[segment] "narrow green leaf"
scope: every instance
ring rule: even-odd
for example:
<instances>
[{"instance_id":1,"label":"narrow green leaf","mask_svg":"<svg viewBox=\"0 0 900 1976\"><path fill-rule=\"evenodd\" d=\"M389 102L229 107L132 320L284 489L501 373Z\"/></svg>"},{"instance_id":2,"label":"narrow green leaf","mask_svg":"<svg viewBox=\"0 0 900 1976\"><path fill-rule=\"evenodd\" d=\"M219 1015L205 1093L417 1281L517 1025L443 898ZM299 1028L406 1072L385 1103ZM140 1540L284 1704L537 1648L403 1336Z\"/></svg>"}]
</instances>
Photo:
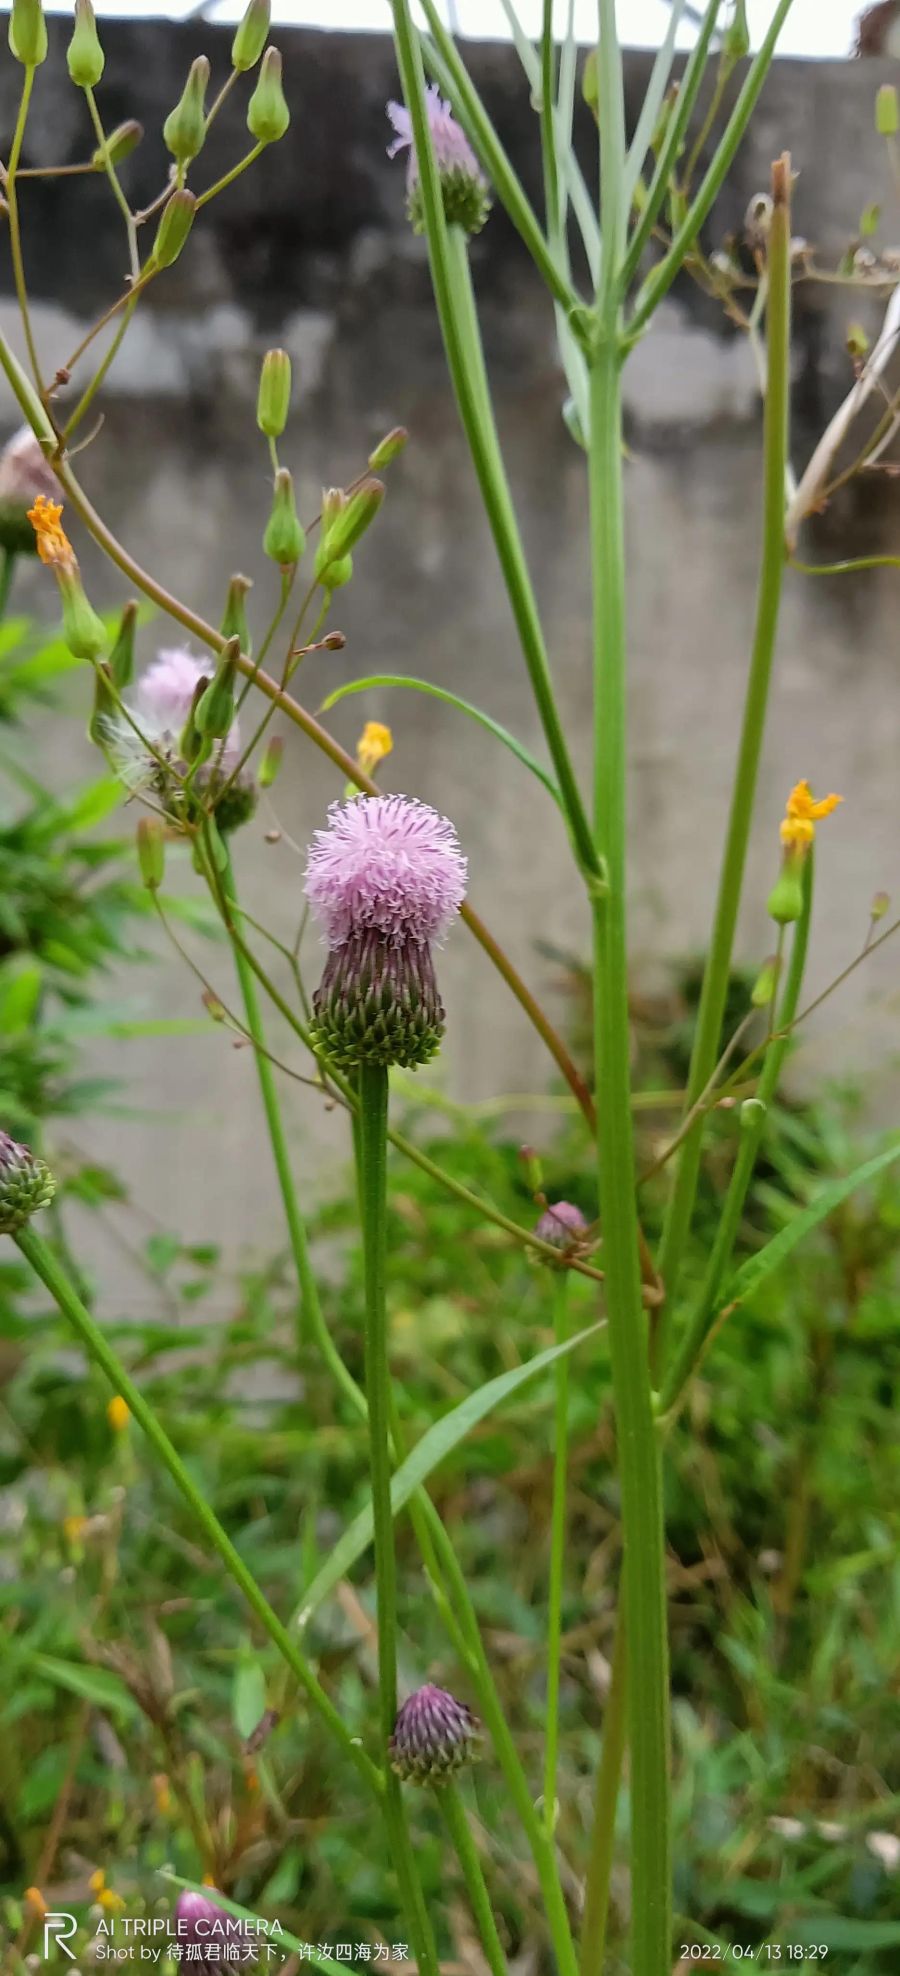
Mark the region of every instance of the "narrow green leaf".
<instances>
[{"instance_id":1,"label":"narrow green leaf","mask_svg":"<svg viewBox=\"0 0 900 1976\"><path fill-rule=\"evenodd\" d=\"M821 1190L807 1208L802 1211L758 1253L747 1260L732 1279L722 1303L727 1304L746 1299L768 1275L778 1268L800 1242L854 1191L863 1186L900 1158L900 1141L850 1172L837 1179Z\"/></svg>"},{"instance_id":2,"label":"narrow green leaf","mask_svg":"<svg viewBox=\"0 0 900 1976\"><path fill-rule=\"evenodd\" d=\"M558 806L562 808L560 792L552 778L525 746L521 743L503 726L482 710L446 689L415 677L389 674L378 674L345 683L325 698L319 711L324 713L349 696L378 687L407 687L446 702L476 721L512 752L542 783Z\"/></svg>"},{"instance_id":3,"label":"narrow green leaf","mask_svg":"<svg viewBox=\"0 0 900 1976\"><path fill-rule=\"evenodd\" d=\"M101 1708L134 1715L136 1705L120 1679L109 1670L80 1663L65 1661L41 1652L29 1657L34 1668L54 1684Z\"/></svg>"},{"instance_id":4,"label":"narrow green leaf","mask_svg":"<svg viewBox=\"0 0 900 1976\"><path fill-rule=\"evenodd\" d=\"M236 1667L232 1691L232 1718L239 1735L245 1742L257 1727L265 1711L266 1705L266 1685L265 1676L259 1663L254 1657L243 1654Z\"/></svg>"},{"instance_id":5,"label":"narrow green leaf","mask_svg":"<svg viewBox=\"0 0 900 1976\"><path fill-rule=\"evenodd\" d=\"M552 1346L525 1363L487 1382L439 1420L423 1436L392 1478L392 1509L395 1517L441 1462L491 1411L541 1372L603 1328L601 1324L594 1324L561 1345ZM303 1598L301 1609L294 1622L305 1626L316 1609L365 1552L372 1539L373 1525L371 1502L358 1515L337 1542Z\"/></svg>"}]
</instances>

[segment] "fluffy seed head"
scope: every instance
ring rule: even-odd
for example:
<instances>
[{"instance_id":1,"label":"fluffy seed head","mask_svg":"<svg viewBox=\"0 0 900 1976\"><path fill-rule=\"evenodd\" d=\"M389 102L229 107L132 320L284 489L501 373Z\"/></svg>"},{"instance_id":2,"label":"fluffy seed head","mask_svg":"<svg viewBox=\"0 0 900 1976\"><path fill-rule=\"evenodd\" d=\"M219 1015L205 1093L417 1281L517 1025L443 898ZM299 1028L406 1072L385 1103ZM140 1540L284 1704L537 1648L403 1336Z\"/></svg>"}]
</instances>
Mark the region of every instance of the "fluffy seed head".
<instances>
[{"instance_id":1,"label":"fluffy seed head","mask_svg":"<svg viewBox=\"0 0 900 1976\"><path fill-rule=\"evenodd\" d=\"M535 1233L539 1239L562 1250L569 1249L579 1242L586 1232L588 1224L580 1209L572 1203L561 1201L548 1206L541 1216L536 1226Z\"/></svg>"},{"instance_id":2,"label":"fluffy seed head","mask_svg":"<svg viewBox=\"0 0 900 1976\"><path fill-rule=\"evenodd\" d=\"M401 795L360 798L330 807L328 828L316 832L309 854L305 878L305 892L333 950L369 929L378 932L387 946L430 943L442 938L465 897L467 866L452 824L427 805Z\"/></svg>"},{"instance_id":3,"label":"fluffy seed head","mask_svg":"<svg viewBox=\"0 0 900 1976\"><path fill-rule=\"evenodd\" d=\"M28 1149L0 1130L0 1233L9 1234L21 1228L38 1211L50 1203L56 1190L56 1183L46 1164Z\"/></svg>"},{"instance_id":4,"label":"fluffy seed head","mask_svg":"<svg viewBox=\"0 0 900 1976\"><path fill-rule=\"evenodd\" d=\"M427 1683L412 1695L400 1708L389 1747L392 1767L402 1779L418 1783L439 1783L475 1756L480 1735L479 1724L470 1710L447 1691Z\"/></svg>"}]
</instances>

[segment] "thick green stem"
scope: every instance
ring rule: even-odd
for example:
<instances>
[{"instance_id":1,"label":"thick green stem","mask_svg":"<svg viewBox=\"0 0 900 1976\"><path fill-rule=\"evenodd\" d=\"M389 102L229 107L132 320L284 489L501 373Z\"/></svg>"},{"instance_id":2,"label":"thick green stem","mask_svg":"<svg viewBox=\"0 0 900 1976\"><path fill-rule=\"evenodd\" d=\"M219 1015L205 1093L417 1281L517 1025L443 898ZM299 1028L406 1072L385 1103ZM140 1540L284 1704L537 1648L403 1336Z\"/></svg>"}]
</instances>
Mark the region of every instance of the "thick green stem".
<instances>
[{"instance_id":1,"label":"thick green stem","mask_svg":"<svg viewBox=\"0 0 900 1976\"><path fill-rule=\"evenodd\" d=\"M580 1955L580 1976L603 1976L612 1866L614 1856L616 1815L626 1737L626 1702L627 1656L624 1618L621 1609L617 1619L610 1685L604 1710L602 1751L597 1775L588 1869L586 1880Z\"/></svg>"},{"instance_id":2,"label":"thick green stem","mask_svg":"<svg viewBox=\"0 0 900 1976\"><path fill-rule=\"evenodd\" d=\"M438 1966L432 1931L425 1909L409 1837L399 1781L386 1762L397 1713L397 1652L396 1571L391 1493L391 1416L386 1297L386 1258L388 1073L384 1067L364 1063L359 1070L359 1165L366 1304L365 1358L376 1583L380 1743L385 1765L385 1812L404 1903L414 1935L417 1959L426 1976L437 1976Z\"/></svg>"},{"instance_id":3,"label":"thick green stem","mask_svg":"<svg viewBox=\"0 0 900 1976\"><path fill-rule=\"evenodd\" d=\"M554 1833L557 1813L557 1771L559 1728L560 1665L562 1630L562 1606L566 1537L568 1443L569 1357L563 1354L554 1367L555 1385L554 1460L551 1519L551 1546L548 1603L547 1656L547 1710L544 1787L544 1818L550 1836ZM562 1344L566 1340L568 1328L568 1281L566 1272L560 1271L553 1278L554 1326L555 1343Z\"/></svg>"},{"instance_id":4,"label":"thick green stem","mask_svg":"<svg viewBox=\"0 0 900 1976\"><path fill-rule=\"evenodd\" d=\"M813 858L810 852L805 866L803 914L795 929L788 975L772 1038L768 1045L752 1110L743 1113L741 1141L724 1203L718 1218L716 1235L700 1294L668 1370L658 1401L658 1413L665 1416L675 1407L703 1351L721 1285L732 1254L766 1122L768 1109L774 1099L798 1006L808 947L812 901Z\"/></svg>"},{"instance_id":5,"label":"thick green stem","mask_svg":"<svg viewBox=\"0 0 900 1976\"><path fill-rule=\"evenodd\" d=\"M754 639L745 699L742 730L710 947L703 981L685 1107L689 1112L707 1085L717 1061L763 741L785 566L784 520L785 474L788 450L790 318L790 161L785 155L773 168L773 209L768 254L769 300L767 319L767 388L764 429L763 540ZM657 1331L655 1357L658 1373L663 1371L671 1310L676 1297L680 1265L694 1207L702 1147L703 1117L699 1116L681 1146L663 1231L658 1266L668 1300Z\"/></svg>"},{"instance_id":6,"label":"thick green stem","mask_svg":"<svg viewBox=\"0 0 900 1976\"><path fill-rule=\"evenodd\" d=\"M584 872L597 876L594 846L555 699L545 641L495 427L471 291L466 238L458 228L446 224L441 187L425 105L425 85L421 53L411 18L409 0L393 0L396 45L403 89L411 119L425 219L433 287L452 384L474 464L544 732L559 786L578 861Z\"/></svg>"},{"instance_id":7,"label":"thick green stem","mask_svg":"<svg viewBox=\"0 0 900 1976\"><path fill-rule=\"evenodd\" d=\"M626 825L627 675L619 307L620 290L609 265L617 269L624 228L622 78L613 0L601 0L599 62L603 259L596 348L592 351L589 474L594 621L595 839L607 881L606 895L594 899L594 1026L598 1127L599 1182L613 1394L616 1420L623 1530L632 1800L631 1840L632 1976L667 1976L670 1968L671 1904L668 1659L660 1456L652 1406L647 1325L641 1294L630 1083L630 1038L626 930Z\"/></svg>"},{"instance_id":8,"label":"thick green stem","mask_svg":"<svg viewBox=\"0 0 900 1976\"><path fill-rule=\"evenodd\" d=\"M78 1296L42 1238L28 1225L15 1235L17 1245L79 1337L90 1359L101 1368L115 1393L121 1395L150 1442L205 1535L309 1699L346 1754L381 1803L385 1798L384 1778L368 1758L323 1689L287 1629L282 1624L189 1473L154 1413Z\"/></svg>"},{"instance_id":9,"label":"thick green stem","mask_svg":"<svg viewBox=\"0 0 900 1976\"><path fill-rule=\"evenodd\" d=\"M437 1788L436 1796L462 1869L469 1898L492 1976L508 1976L506 1957L499 1936L479 1857L473 1840L465 1807L455 1785L451 1782Z\"/></svg>"}]
</instances>

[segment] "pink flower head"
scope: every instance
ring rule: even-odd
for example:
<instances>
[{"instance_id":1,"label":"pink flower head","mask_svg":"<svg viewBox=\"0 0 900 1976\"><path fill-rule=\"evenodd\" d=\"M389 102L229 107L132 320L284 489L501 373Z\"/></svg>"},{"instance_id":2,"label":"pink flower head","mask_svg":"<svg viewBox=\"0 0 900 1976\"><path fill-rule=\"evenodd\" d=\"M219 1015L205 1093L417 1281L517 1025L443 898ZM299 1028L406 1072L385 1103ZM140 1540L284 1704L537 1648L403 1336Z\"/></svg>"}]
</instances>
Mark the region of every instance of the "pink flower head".
<instances>
[{"instance_id":1,"label":"pink flower head","mask_svg":"<svg viewBox=\"0 0 900 1976\"><path fill-rule=\"evenodd\" d=\"M392 1767L404 1780L416 1783L439 1783L478 1753L479 1725L472 1712L449 1692L427 1683L406 1700L399 1710L389 1748Z\"/></svg>"},{"instance_id":2,"label":"pink flower head","mask_svg":"<svg viewBox=\"0 0 900 1976\"><path fill-rule=\"evenodd\" d=\"M548 1206L537 1223L535 1233L540 1240L560 1249L568 1249L577 1244L586 1232L588 1225L580 1209L572 1203L561 1201Z\"/></svg>"},{"instance_id":3,"label":"pink flower head","mask_svg":"<svg viewBox=\"0 0 900 1976\"><path fill-rule=\"evenodd\" d=\"M411 941L422 945L442 938L465 897L467 866L452 824L427 805L400 795L363 797L330 807L328 829L316 831L306 867L305 891L333 949L341 947L354 936L374 929L389 946L400 947Z\"/></svg>"},{"instance_id":4,"label":"pink flower head","mask_svg":"<svg viewBox=\"0 0 900 1976\"><path fill-rule=\"evenodd\" d=\"M441 98L437 85L432 83L426 89L426 110L438 168L441 173L458 171L480 180L481 174L477 159L464 132L454 119L449 102ZM386 154L392 159L405 149L409 149L408 182L411 186L418 180L418 163L415 152L410 113L403 104L391 100L387 106L387 114L396 134Z\"/></svg>"},{"instance_id":5,"label":"pink flower head","mask_svg":"<svg viewBox=\"0 0 900 1976\"><path fill-rule=\"evenodd\" d=\"M137 683L132 709L137 725L156 746L175 746L187 722L198 682L203 678L212 679L216 662L211 658L203 660L180 648L162 649ZM227 774L240 758L240 736L236 720L225 739L217 745L215 760Z\"/></svg>"}]
</instances>

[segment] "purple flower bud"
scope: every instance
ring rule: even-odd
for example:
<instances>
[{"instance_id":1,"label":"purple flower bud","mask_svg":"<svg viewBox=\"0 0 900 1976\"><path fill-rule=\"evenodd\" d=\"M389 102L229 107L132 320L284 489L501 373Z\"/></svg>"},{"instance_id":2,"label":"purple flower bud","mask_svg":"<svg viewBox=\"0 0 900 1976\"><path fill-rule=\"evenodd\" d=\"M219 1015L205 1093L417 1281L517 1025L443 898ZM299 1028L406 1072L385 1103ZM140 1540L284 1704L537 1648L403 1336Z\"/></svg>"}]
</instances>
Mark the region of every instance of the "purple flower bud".
<instances>
[{"instance_id":1,"label":"purple flower bud","mask_svg":"<svg viewBox=\"0 0 900 1976\"><path fill-rule=\"evenodd\" d=\"M452 825L429 807L403 796L359 798L345 805L331 805L328 829L317 832L308 858L305 886L307 896L325 930L331 952L314 1003L316 1047L343 1069L365 1062L413 1068L429 1060L439 1045L444 1018L431 958L431 943L443 936L464 898L467 867Z\"/></svg>"},{"instance_id":2,"label":"purple flower bud","mask_svg":"<svg viewBox=\"0 0 900 1976\"><path fill-rule=\"evenodd\" d=\"M536 1226L535 1233L540 1240L561 1250L570 1250L579 1245L587 1230L588 1224L580 1209L572 1203L561 1201L549 1206L541 1216Z\"/></svg>"},{"instance_id":3,"label":"purple flower bud","mask_svg":"<svg viewBox=\"0 0 900 1976\"><path fill-rule=\"evenodd\" d=\"M179 1894L175 1910L176 1936L182 1946L181 1955L185 1955L185 1944L200 1948L200 1955L192 1954L187 1958L201 1968L220 1969L222 1963L234 1965L246 1961L247 1935L245 1925L239 1917L233 1916L205 1895L185 1890Z\"/></svg>"},{"instance_id":4,"label":"purple flower bud","mask_svg":"<svg viewBox=\"0 0 900 1976\"><path fill-rule=\"evenodd\" d=\"M426 90L426 111L440 180L447 224L459 224L469 235L480 231L488 215L491 203L487 183L467 137L452 115L450 104L441 98L437 85L431 83ZM387 152L390 159L408 149L407 186L409 219L416 233L425 231L424 210L421 194L419 166L414 143L410 113L404 105L392 101L387 106L387 114L396 134Z\"/></svg>"},{"instance_id":5,"label":"purple flower bud","mask_svg":"<svg viewBox=\"0 0 900 1976\"><path fill-rule=\"evenodd\" d=\"M418 1783L439 1783L476 1756L481 1728L472 1712L446 1690L427 1684L415 1692L400 1708L389 1747L392 1768L403 1780Z\"/></svg>"},{"instance_id":6,"label":"purple flower bud","mask_svg":"<svg viewBox=\"0 0 900 1976\"><path fill-rule=\"evenodd\" d=\"M46 1164L25 1147L0 1130L0 1234L10 1234L21 1228L38 1211L50 1203L56 1190L56 1183Z\"/></svg>"}]
</instances>

